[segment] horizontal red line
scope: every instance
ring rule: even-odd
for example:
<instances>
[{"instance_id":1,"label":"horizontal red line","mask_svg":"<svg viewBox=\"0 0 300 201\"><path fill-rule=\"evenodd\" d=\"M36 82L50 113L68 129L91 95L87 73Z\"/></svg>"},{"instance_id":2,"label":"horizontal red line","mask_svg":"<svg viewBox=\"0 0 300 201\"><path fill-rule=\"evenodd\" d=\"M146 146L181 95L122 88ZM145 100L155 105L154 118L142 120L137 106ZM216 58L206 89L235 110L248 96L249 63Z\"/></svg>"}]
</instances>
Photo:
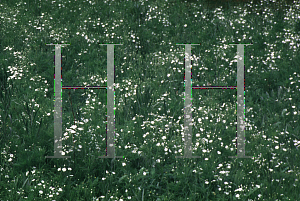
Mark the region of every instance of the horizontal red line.
<instances>
[{"instance_id":1,"label":"horizontal red line","mask_svg":"<svg viewBox=\"0 0 300 201\"><path fill-rule=\"evenodd\" d=\"M195 87L191 87L194 89L234 89L238 87L236 86L208 86L210 87L204 86L198 86L200 87L197 86Z\"/></svg>"},{"instance_id":2,"label":"horizontal red line","mask_svg":"<svg viewBox=\"0 0 300 201\"><path fill-rule=\"evenodd\" d=\"M82 88L80 89L89 88L99 88L97 89L102 88L108 88L106 86L102 87L103 86L73 86L75 87L67 86L63 86L62 89L73 89Z\"/></svg>"}]
</instances>

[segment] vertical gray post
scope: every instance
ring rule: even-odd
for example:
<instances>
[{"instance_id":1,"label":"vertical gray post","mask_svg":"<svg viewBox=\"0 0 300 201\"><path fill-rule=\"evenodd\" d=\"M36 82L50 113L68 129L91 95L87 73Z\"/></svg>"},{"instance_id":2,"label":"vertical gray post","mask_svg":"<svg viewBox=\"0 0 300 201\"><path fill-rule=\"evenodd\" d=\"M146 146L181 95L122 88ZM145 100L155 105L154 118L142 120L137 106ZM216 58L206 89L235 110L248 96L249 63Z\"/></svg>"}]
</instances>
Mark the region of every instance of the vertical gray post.
<instances>
[{"instance_id":1,"label":"vertical gray post","mask_svg":"<svg viewBox=\"0 0 300 201\"><path fill-rule=\"evenodd\" d=\"M245 68L244 63L244 45L246 44L230 44L233 45L237 45L237 146L237 155L235 156L229 156L229 158L254 158L250 156L245 156L245 120L244 122L245 116L244 110L245 108L244 101L245 83L245 79L244 72Z\"/></svg>"},{"instance_id":2,"label":"vertical gray post","mask_svg":"<svg viewBox=\"0 0 300 201\"><path fill-rule=\"evenodd\" d=\"M114 45L122 45L120 44L100 44L103 45L107 45L107 156L99 156L99 158L123 158L123 156L115 156L115 150L114 143L115 131L114 133L115 127L114 106L115 101L114 92Z\"/></svg>"},{"instance_id":3,"label":"vertical gray post","mask_svg":"<svg viewBox=\"0 0 300 201\"><path fill-rule=\"evenodd\" d=\"M68 44L46 44L49 45L55 45L55 81L54 79L55 87L54 91L55 95L55 99L54 104L55 104L54 109L54 156L45 156L45 158L71 158L71 156L68 156L62 155L62 99L61 78L61 46L64 45L70 45Z\"/></svg>"},{"instance_id":4,"label":"vertical gray post","mask_svg":"<svg viewBox=\"0 0 300 201\"><path fill-rule=\"evenodd\" d=\"M185 45L185 92L184 121L184 156L175 156L175 158L200 158L200 156L192 156L192 124L193 126L192 119L192 90L191 69L191 45L201 45L199 44L176 44L179 45Z\"/></svg>"}]
</instances>

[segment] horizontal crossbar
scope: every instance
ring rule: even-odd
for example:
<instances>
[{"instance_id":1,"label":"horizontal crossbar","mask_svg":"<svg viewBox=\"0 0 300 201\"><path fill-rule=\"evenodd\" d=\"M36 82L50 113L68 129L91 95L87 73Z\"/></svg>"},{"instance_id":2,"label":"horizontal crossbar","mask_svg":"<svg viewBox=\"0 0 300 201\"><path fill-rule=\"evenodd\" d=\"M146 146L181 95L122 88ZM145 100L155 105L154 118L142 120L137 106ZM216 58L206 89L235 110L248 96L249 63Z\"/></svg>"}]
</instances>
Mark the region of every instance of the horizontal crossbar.
<instances>
[{"instance_id":1,"label":"horizontal crossbar","mask_svg":"<svg viewBox=\"0 0 300 201\"><path fill-rule=\"evenodd\" d=\"M62 89L87 89L91 88L100 89L105 89L108 87L93 86L95 87L89 86L77 86L73 87L69 86L63 86Z\"/></svg>"},{"instance_id":2,"label":"horizontal crossbar","mask_svg":"<svg viewBox=\"0 0 300 201\"><path fill-rule=\"evenodd\" d=\"M234 89L238 87L236 86L208 86L210 87L204 86L195 86L197 87L192 87L192 89Z\"/></svg>"}]
</instances>

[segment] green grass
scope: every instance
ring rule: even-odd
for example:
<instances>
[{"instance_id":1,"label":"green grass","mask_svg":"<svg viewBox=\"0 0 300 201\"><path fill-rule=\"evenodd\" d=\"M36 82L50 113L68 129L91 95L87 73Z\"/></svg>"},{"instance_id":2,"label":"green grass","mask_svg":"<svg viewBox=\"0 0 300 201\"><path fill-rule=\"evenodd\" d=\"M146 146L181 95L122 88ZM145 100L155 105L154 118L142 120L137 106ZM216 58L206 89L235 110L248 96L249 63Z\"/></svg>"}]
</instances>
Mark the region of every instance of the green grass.
<instances>
[{"instance_id":1,"label":"green grass","mask_svg":"<svg viewBox=\"0 0 300 201\"><path fill-rule=\"evenodd\" d=\"M9 12L15 13L16 5L0 4L8 9L3 12L3 28L0 33L3 48L11 46L12 38L19 38L12 50L3 51L1 72L8 71L13 66L24 66L21 78L8 81L4 74L0 78L1 84L5 82L15 86L2 88L0 103L1 126L0 133L0 200L135 200L139 201L194 200L300 200L299 179L299 148L300 142L299 125L299 92L300 74L297 68L299 61L299 49L292 48L291 42L297 43L299 36L293 32L297 22L265 13L256 15L270 4L251 8L252 12L243 17L245 8L210 12L202 7L184 6L184 4L165 5L161 0L155 10L156 2L146 1L138 7L134 3L106 2L102 1L101 5L84 2L72 4L65 2L67 12L49 11L48 15L45 9L55 7L49 2L43 2L41 7L23 4L17 7L24 15L16 15L18 30ZM120 159L99 159L105 152L106 145L105 116L106 111L105 92L93 90L71 92L74 116L68 101L68 93L63 94L63 133L64 137L63 150L72 159L44 159L53 153L53 52L43 46L40 52L36 41L59 43L69 43L71 39L73 44L62 50L63 60L63 79L75 83L84 83L90 75L101 73L106 77L106 61L106 48L101 48L95 43L124 44L115 48L115 135L116 155L125 157ZM193 85L211 82L217 85L234 85L236 68L235 55L237 49L225 45L238 42L243 43L253 42L253 46L245 47L246 155L255 159L232 159L227 157L236 155L236 98L235 91L223 90L193 91L193 155L202 157L198 159L174 159L185 152L182 138L184 121L184 47L174 45L178 43L201 43L201 46L193 46ZM45 25L37 33L33 23L37 18L36 13L44 13L40 23ZM285 37L291 40L284 45L280 25L287 29ZM67 32L58 40L50 35ZM292 17L298 20L299 12L294 8ZM13 52L19 52L24 58L15 57ZM91 40L96 39L94 43L85 41L85 35ZM274 31L274 22L281 23ZM92 81L103 84L103 79ZM94 65L100 65L98 70L93 69ZM79 18L75 21L69 18L74 16ZM151 14L152 20L146 20ZM148 47L143 49L135 46ZM81 74L76 74L79 68Z\"/></svg>"}]
</instances>

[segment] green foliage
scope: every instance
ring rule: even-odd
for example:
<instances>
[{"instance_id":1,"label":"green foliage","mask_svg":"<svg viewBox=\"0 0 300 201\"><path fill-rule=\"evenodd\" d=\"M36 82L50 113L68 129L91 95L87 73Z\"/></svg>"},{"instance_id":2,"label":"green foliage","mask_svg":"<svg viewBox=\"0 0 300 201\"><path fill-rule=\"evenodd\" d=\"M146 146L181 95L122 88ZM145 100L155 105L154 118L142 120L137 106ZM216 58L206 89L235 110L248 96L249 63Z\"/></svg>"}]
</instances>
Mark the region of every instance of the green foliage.
<instances>
[{"instance_id":1,"label":"green foliage","mask_svg":"<svg viewBox=\"0 0 300 201\"><path fill-rule=\"evenodd\" d=\"M18 3L7 1L1 4L0 55L0 149L0 200L7 200L208 200L298 200L300 195L298 183L299 177L299 103L300 73L298 69L300 59L297 40L291 36L299 37L299 21L293 21L300 12L291 4L292 14L287 14L288 9L283 6L278 10L269 10L264 8L275 8L279 4L266 2L262 5L256 1L250 6L245 2L238 4L234 1L175 1L97 1L73 2L29 1ZM254 45L245 47L245 144L247 157L254 155L254 159L230 159L236 152L236 90L193 90L193 137L193 155L202 157L197 159L175 159L185 152L182 138L184 122L184 46L176 46L185 43L202 45L192 47L192 55L196 58L192 61L193 85L202 86L210 82L214 86L236 86L236 46L224 46L233 43L250 43ZM67 43L71 45L62 48L62 86L105 86L107 77L107 47L98 44L124 44L114 48L115 82L115 154L124 158L100 159L106 152L106 91L102 89L62 89L63 151L72 159L45 159L53 154L54 46L45 46L46 43ZM282 42L286 38L291 41Z\"/></svg>"}]
</instances>

